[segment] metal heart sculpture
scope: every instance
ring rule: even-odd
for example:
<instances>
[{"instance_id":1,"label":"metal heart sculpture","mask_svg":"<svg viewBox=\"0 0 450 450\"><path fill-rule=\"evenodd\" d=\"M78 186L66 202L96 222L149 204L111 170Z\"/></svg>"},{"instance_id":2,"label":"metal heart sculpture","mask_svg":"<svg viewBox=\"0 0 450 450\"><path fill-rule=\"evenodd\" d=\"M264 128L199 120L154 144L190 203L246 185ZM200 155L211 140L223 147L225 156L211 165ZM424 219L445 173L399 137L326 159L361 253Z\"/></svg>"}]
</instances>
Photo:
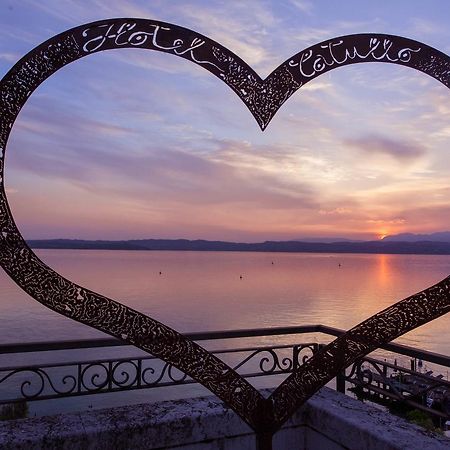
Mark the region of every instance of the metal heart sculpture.
<instances>
[{"instance_id":1,"label":"metal heart sculpture","mask_svg":"<svg viewBox=\"0 0 450 450\"><path fill-rule=\"evenodd\" d=\"M35 48L17 63L0 82L0 251L0 264L19 286L36 300L56 312L121 339L152 354L173 365L203 385L225 402L262 437L260 448L270 448L271 437L301 404L354 361L395 338L450 311L450 277L423 291L399 302L359 324L314 355L296 370L266 399L249 383L226 364L197 344L165 325L131 308L75 284L61 276L43 263L28 246L15 225L7 200L4 185L4 159L7 141L16 117L30 95L42 82L62 67L80 58L100 51L119 48L144 48L173 54L196 63L224 81L242 99L263 131L284 102L297 90L320 74L345 65L366 62L392 63L417 69L450 87L450 57L422 43L401 37L381 34L361 34L344 36L324 41L300 52L282 64L263 81L243 60L221 45L195 32L172 24L142 19L111 19L83 25L59 34Z\"/></svg>"}]
</instances>

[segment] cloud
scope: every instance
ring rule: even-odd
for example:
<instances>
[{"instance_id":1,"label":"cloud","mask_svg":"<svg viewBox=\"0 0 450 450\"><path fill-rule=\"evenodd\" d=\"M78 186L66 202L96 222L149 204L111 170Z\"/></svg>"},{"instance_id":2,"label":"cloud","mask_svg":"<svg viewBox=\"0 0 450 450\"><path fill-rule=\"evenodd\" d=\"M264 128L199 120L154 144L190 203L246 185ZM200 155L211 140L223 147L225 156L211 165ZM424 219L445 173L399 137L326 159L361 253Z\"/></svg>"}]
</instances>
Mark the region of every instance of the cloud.
<instances>
[{"instance_id":1,"label":"cloud","mask_svg":"<svg viewBox=\"0 0 450 450\"><path fill-rule=\"evenodd\" d=\"M20 223L25 222L27 236L32 236L32 224L49 222L47 235L55 234L55 229L60 229L59 235L102 237L113 234L117 237L149 236L164 233L172 237L186 236L220 238L238 236L276 235L296 226L314 214L319 207L316 192L306 184L293 183L256 166L251 169L243 170L232 162L216 161L205 155L190 154L181 149L167 148L149 149L141 156L109 152L79 141L71 145L77 147L78 157L67 158L57 154L51 157L35 149L15 158L14 171L9 172L21 188L19 193L11 198L12 208ZM64 207L64 198L71 198L70 207Z\"/></svg>"},{"instance_id":2,"label":"cloud","mask_svg":"<svg viewBox=\"0 0 450 450\"><path fill-rule=\"evenodd\" d=\"M410 232L431 232L447 230L450 222L450 206L446 203L440 203L442 204L430 205L425 204L422 206L408 208L401 212L402 216L407 224L406 229Z\"/></svg>"},{"instance_id":3,"label":"cloud","mask_svg":"<svg viewBox=\"0 0 450 450\"><path fill-rule=\"evenodd\" d=\"M14 63L20 59L20 55L18 53L10 52L0 52L0 60L3 60L9 62Z\"/></svg>"},{"instance_id":4,"label":"cloud","mask_svg":"<svg viewBox=\"0 0 450 450\"><path fill-rule=\"evenodd\" d=\"M136 2L124 2L121 0L90 0L89 8L82 2L75 0L60 0L57 2L52 2L37 0L28 0L29 6L44 13L49 16L64 22L73 25L74 21L83 22L89 22L94 20L92 16L95 14L99 20L110 17L144 17L155 18L155 11L147 5L143 7L136 5Z\"/></svg>"},{"instance_id":5,"label":"cloud","mask_svg":"<svg viewBox=\"0 0 450 450\"><path fill-rule=\"evenodd\" d=\"M131 124L127 126L113 123L90 116L83 116L76 107L71 108L50 98L43 96L37 101L30 102L23 110L13 130L12 137L20 136L20 138L37 138L41 141L53 142L56 140L70 142L70 137L74 137L91 140L91 136L95 136L97 141L116 139L120 137L125 138L129 137L135 132ZM44 151L49 154L54 153L56 149L52 148ZM72 145L76 150L78 140Z\"/></svg>"},{"instance_id":6,"label":"cloud","mask_svg":"<svg viewBox=\"0 0 450 450\"><path fill-rule=\"evenodd\" d=\"M313 3L307 0L290 0L290 3L296 8L302 12L307 14L311 14L313 10Z\"/></svg>"},{"instance_id":7,"label":"cloud","mask_svg":"<svg viewBox=\"0 0 450 450\"><path fill-rule=\"evenodd\" d=\"M352 211L351 209L344 207L335 207L337 208L329 209L321 209L317 212L321 215L331 216L338 215L347 215L351 213Z\"/></svg>"},{"instance_id":8,"label":"cloud","mask_svg":"<svg viewBox=\"0 0 450 450\"><path fill-rule=\"evenodd\" d=\"M449 34L448 27L436 24L436 21L432 21L428 19L420 18L415 17L410 19L411 27L411 34L419 36L427 36L427 38L435 36L442 36L448 38Z\"/></svg>"},{"instance_id":9,"label":"cloud","mask_svg":"<svg viewBox=\"0 0 450 450\"><path fill-rule=\"evenodd\" d=\"M285 105L263 135L242 103L224 83L196 65L172 55L135 49L101 53L75 62L44 83L24 107L13 130L7 156L7 178L19 192L10 196L15 205L22 205L24 222L35 223L41 216L41 231L49 227L49 238L70 229L73 237L88 235L94 237L121 231L120 237L144 236L169 231L174 238L188 231L192 237L258 236L263 239L272 236L294 236L359 233L384 226L404 231L414 220L444 222L438 217L449 196L447 149L450 137L448 89L432 79L410 69L386 64L350 65L328 73L306 85ZM360 12L351 4L337 7L333 4L319 8L311 0L230 2L190 0L185 2L93 0L88 9L78 0L28 0L14 6L15 12L0 14L0 70L11 64L14 55L22 55L49 36L72 26L108 17L137 16L179 24L217 40L251 64L262 75L307 46L340 35L366 31L393 32L407 36L412 24L436 42L433 46L444 51L448 42L445 20L424 14L423 22L414 22L410 17L420 17L417 5L401 12L398 6L382 10L374 4ZM45 213L56 220L45 224ZM440 37L430 27L434 22Z\"/></svg>"},{"instance_id":10,"label":"cloud","mask_svg":"<svg viewBox=\"0 0 450 450\"><path fill-rule=\"evenodd\" d=\"M381 225L400 225L405 223L407 221L403 218L383 218L381 219L368 219L366 222L370 224Z\"/></svg>"},{"instance_id":11,"label":"cloud","mask_svg":"<svg viewBox=\"0 0 450 450\"><path fill-rule=\"evenodd\" d=\"M249 151L245 142L217 140L206 133L202 138L208 148L217 150L202 153L186 150L182 144L173 142L148 144L144 147L141 141L136 148L128 149L126 142L118 143L111 148L112 142L123 134L132 133L127 127L112 126L99 122L90 123L83 118L72 117L70 127L76 139L67 139L64 114L58 115L60 122L45 125L45 112L41 120L34 119L22 120L16 130L22 131L21 135L15 135L12 144L10 161L16 171L24 171L44 178L49 182L56 179L78 186L87 192L98 191L104 194L125 197L133 201L140 199L144 202L150 197L158 196L172 203L187 204L217 204L232 203L262 205L273 209L294 208L298 206L312 207L316 204L314 190L306 184L285 176L283 170L277 171L270 167L270 157L252 157L250 167L243 164L246 156L238 157L238 152L245 153ZM44 132L45 137L54 136L49 144L33 139L34 134ZM269 152L266 148L255 146L252 150L255 154ZM45 151L45 145L53 145L53 152ZM272 160L277 157L277 149L273 149ZM92 133L96 135L95 143L91 138ZM50 144L57 141L58 145ZM197 140L202 136L197 134Z\"/></svg>"},{"instance_id":12,"label":"cloud","mask_svg":"<svg viewBox=\"0 0 450 450\"><path fill-rule=\"evenodd\" d=\"M302 87L302 93L306 91L329 90L333 88L333 84L331 82L327 81L319 81L315 80L315 82L311 82L303 86Z\"/></svg>"},{"instance_id":13,"label":"cloud","mask_svg":"<svg viewBox=\"0 0 450 450\"><path fill-rule=\"evenodd\" d=\"M173 8L173 12L189 27L203 34L225 46L236 54L264 76L274 70L278 61L278 53L274 48L274 42L267 39L271 32L276 26L279 20L264 3L256 1L231 2L211 4L207 9L194 4L184 4ZM248 15L248 11L253 12Z\"/></svg>"},{"instance_id":14,"label":"cloud","mask_svg":"<svg viewBox=\"0 0 450 450\"><path fill-rule=\"evenodd\" d=\"M410 161L422 157L426 152L426 147L418 143L401 141L381 136L373 135L369 135L360 138L344 140L344 144L356 149L361 152L367 154L382 154L390 156L400 161Z\"/></svg>"}]
</instances>

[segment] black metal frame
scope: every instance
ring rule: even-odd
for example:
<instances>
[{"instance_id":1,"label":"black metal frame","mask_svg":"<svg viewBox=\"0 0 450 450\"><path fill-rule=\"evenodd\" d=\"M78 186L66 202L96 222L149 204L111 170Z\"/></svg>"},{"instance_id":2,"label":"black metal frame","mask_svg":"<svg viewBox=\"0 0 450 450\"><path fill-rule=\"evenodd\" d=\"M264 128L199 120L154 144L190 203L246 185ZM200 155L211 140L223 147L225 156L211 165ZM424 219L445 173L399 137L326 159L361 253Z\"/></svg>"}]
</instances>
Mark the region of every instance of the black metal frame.
<instances>
[{"instance_id":1,"label":"black metal frame","mask_svg":"<svg viewBox=\"0 0 450 450\"><path fill-rule=\"evenodd\" d=\"M61 68L73 61L96 52L118 48L145 48L176 55L196 63L224 81L241 99L256 119L261 129L265 129L282 104L297 90L316 77L330 70L346 65L365 62L393 63L419 70L450 88L450 57L422 43L397 36L381 34L356 34L327 40L300 52L282 64L263 80L241 59L221 45L200 34L173 24L143 19L124 18L99 21L74 28L58 35L38 46L16 64L0 82L0 264L16 283L36 300L54 311L128 342L166 361L199 382L223 400L259 434L263 437L261 447L270 448L270 438L299 406L331 379L359 358L396 337L450 311L450 276L432 287L399 302L358 325L320 351L298 368L266 399L241 376L215 356L174 330L147 316L110 299L75 284L61 276L43 263L27 245L16 226L9 207L4 187L4 156L11 129L21 109L34 90L46 79Z\"/></svg>"},{"instance_id":2,"label":"black metal frame","mask_svg":"<svg viewBox=\"0 0 450 450\"><path fill-rule=\"evenodd\" d=\"M26 401L45 400L119 391L172 386L182 384L191 384L196 382L170 364L151 356L137 356L135 357L96 359L92 360L0 367L0 389L5 382L17 380L18 396L11 398L0 398L0 404L5 404ZM238 363L230 364L232 368L245 378L249 378L290 373L319 349L319 344L313 342L301 344L289 345L255 346L210 351L214 354L223 357L230 354L241 356Z\"/></svg>"},{"instance_id":3,"label":"black metal frame","mask_svg":"<svg viewBox=\"0 0 450 450\"><path fill-rule=\"evenodd\" d=\"M197 382L170 365L152 356L141 355L117 358L72 360L68 362L10 366L0 368L0 404L56 399L143 389L149 389L192 384ZM415 370L417 360L437 366L440 371L450 369L450 357L397 344L388 344L382 348L392 353L390 361L382 360L376 357L365 357L357 361L336 377L336 390L345 393L349 384L359 389L357 394L364 398L382 400L389 404L393 401L403 403L413 408L422 410L444 422L450 419L450 382L441 375L435 376ZM254 329L191 333L185 336L195 340L202 341L223 340L227 341L258 336L273 337L275 343L280 336L294 342L289 344L275 344L260 346L229 347L211 352L223 358L233 357L233 369L246 379L279 375L288 375L302 365L324 345L317 342L298 343L299 337L306 333L320 333L330 336L340 336L345 331L321 325ZM0 355L34 353L34 358L38 359L37 355L60 350L95 349L110 347L127 347L123 342L115 339L86 340L21 344L11 344L0 346ZM423 400L443 391L438 406L428 405ZM409 369L395 362L399 356L407 357L413 367ZM6 392L10 393L14 388L17 396L5 396Z\"/></svg>"}]
</instances>

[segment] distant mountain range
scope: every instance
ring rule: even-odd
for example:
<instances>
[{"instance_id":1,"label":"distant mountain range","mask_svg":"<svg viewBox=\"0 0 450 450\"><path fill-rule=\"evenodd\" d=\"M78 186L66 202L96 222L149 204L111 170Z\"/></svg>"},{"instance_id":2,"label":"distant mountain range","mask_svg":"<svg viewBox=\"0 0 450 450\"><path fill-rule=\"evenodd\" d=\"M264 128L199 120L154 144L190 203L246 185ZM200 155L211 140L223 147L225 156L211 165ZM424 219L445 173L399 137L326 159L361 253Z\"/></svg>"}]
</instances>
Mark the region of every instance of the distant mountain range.
<instances>
[{"instance_id":1,"label":"distant mountain range","mask_svg":"<svg viewBox=\"0 0 450 450\"><path fill-rule=\"evenodd\" d=\"M395 235L390 236L386 236L382 241L399 242L417 242L421 241L442 242L450 242L450 231L445 231L443 232L437 232L429 234L423 234L403 233Z\"/></svg>"},{"instance_id":2,"label":"distant mountain range","mask_svg":"<svg viewBox=\"0 0 450 450\"><path fill-rule=\"evenodd\" d=\"M373 241L353 241L341 240L333 242L281 241L267 241L259 243L248 243L217 241L176 239L149 239L116 241L110 240L88 240L68 239L28 240L30 247L40 249L91 249L114 250L159 250L194 251L242 251L265 252L303 252L326 253L370 253L375 254L379 253L388 254L450 254L450 232L444 232L425 235L402 234L387 237L381 240ZM438 235L447 240L437 241Z\"/></svg>"},{"instance_id":3,"label":"distant mountain range","mask_svg":"<svg viewBox=\"0 0 450 450\"><path fill-rule=\"evenodd\" d=\"M326 243L347 242L364 242L361 240L351 239L339 237L306 237L302 238L296 239L294 240L300 242Z\"/></svg>"}]
</instances>

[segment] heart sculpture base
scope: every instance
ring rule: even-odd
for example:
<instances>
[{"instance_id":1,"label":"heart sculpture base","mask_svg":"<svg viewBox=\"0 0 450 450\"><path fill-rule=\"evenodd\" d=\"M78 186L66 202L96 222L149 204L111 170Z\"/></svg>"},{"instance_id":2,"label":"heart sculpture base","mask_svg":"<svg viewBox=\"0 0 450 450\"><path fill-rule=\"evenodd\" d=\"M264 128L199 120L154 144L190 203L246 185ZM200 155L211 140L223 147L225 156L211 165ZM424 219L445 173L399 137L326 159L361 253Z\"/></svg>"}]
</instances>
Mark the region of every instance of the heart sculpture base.
<instances>
[{"instance_id":1,"label":"heart sculpture base","mask_svg":"<svg viewBox=\"0 0 450 450\"><path fill-rule=\"evenodd\" d=\"M380 34L363 34L344 36L322 42L300 52L282 64L263 80L241 59L223 46L195 32L172 24L142 19L110 19L80 26L62 33L41 44L19 61L0 82L0 264L16 283L36 300L56 312L121 339L152 354L173 365L200 383L228 404L257 434L258 450L270 450L273 435L298 407L330 380L356 360L395 338L450 311L450 277L423 291L399 302L364 321L325 347L299 367L266 399L248 382L222 361L197 344L165 325L122 304L77 285L61 276L42 262L27 245L16 226L8 204L4 186L4 159L7 142L13 125L21 109L34 90L56 71L73 61L99 51L121 48L145 48L179 56L201 66L225 82L243 100L263 131L283 103L298 89L321 74L344 65L366 62L392 63L417 69L450 87L450 58L443 53L419 42L396 36Z\"/></svg>"}]
</instances>

